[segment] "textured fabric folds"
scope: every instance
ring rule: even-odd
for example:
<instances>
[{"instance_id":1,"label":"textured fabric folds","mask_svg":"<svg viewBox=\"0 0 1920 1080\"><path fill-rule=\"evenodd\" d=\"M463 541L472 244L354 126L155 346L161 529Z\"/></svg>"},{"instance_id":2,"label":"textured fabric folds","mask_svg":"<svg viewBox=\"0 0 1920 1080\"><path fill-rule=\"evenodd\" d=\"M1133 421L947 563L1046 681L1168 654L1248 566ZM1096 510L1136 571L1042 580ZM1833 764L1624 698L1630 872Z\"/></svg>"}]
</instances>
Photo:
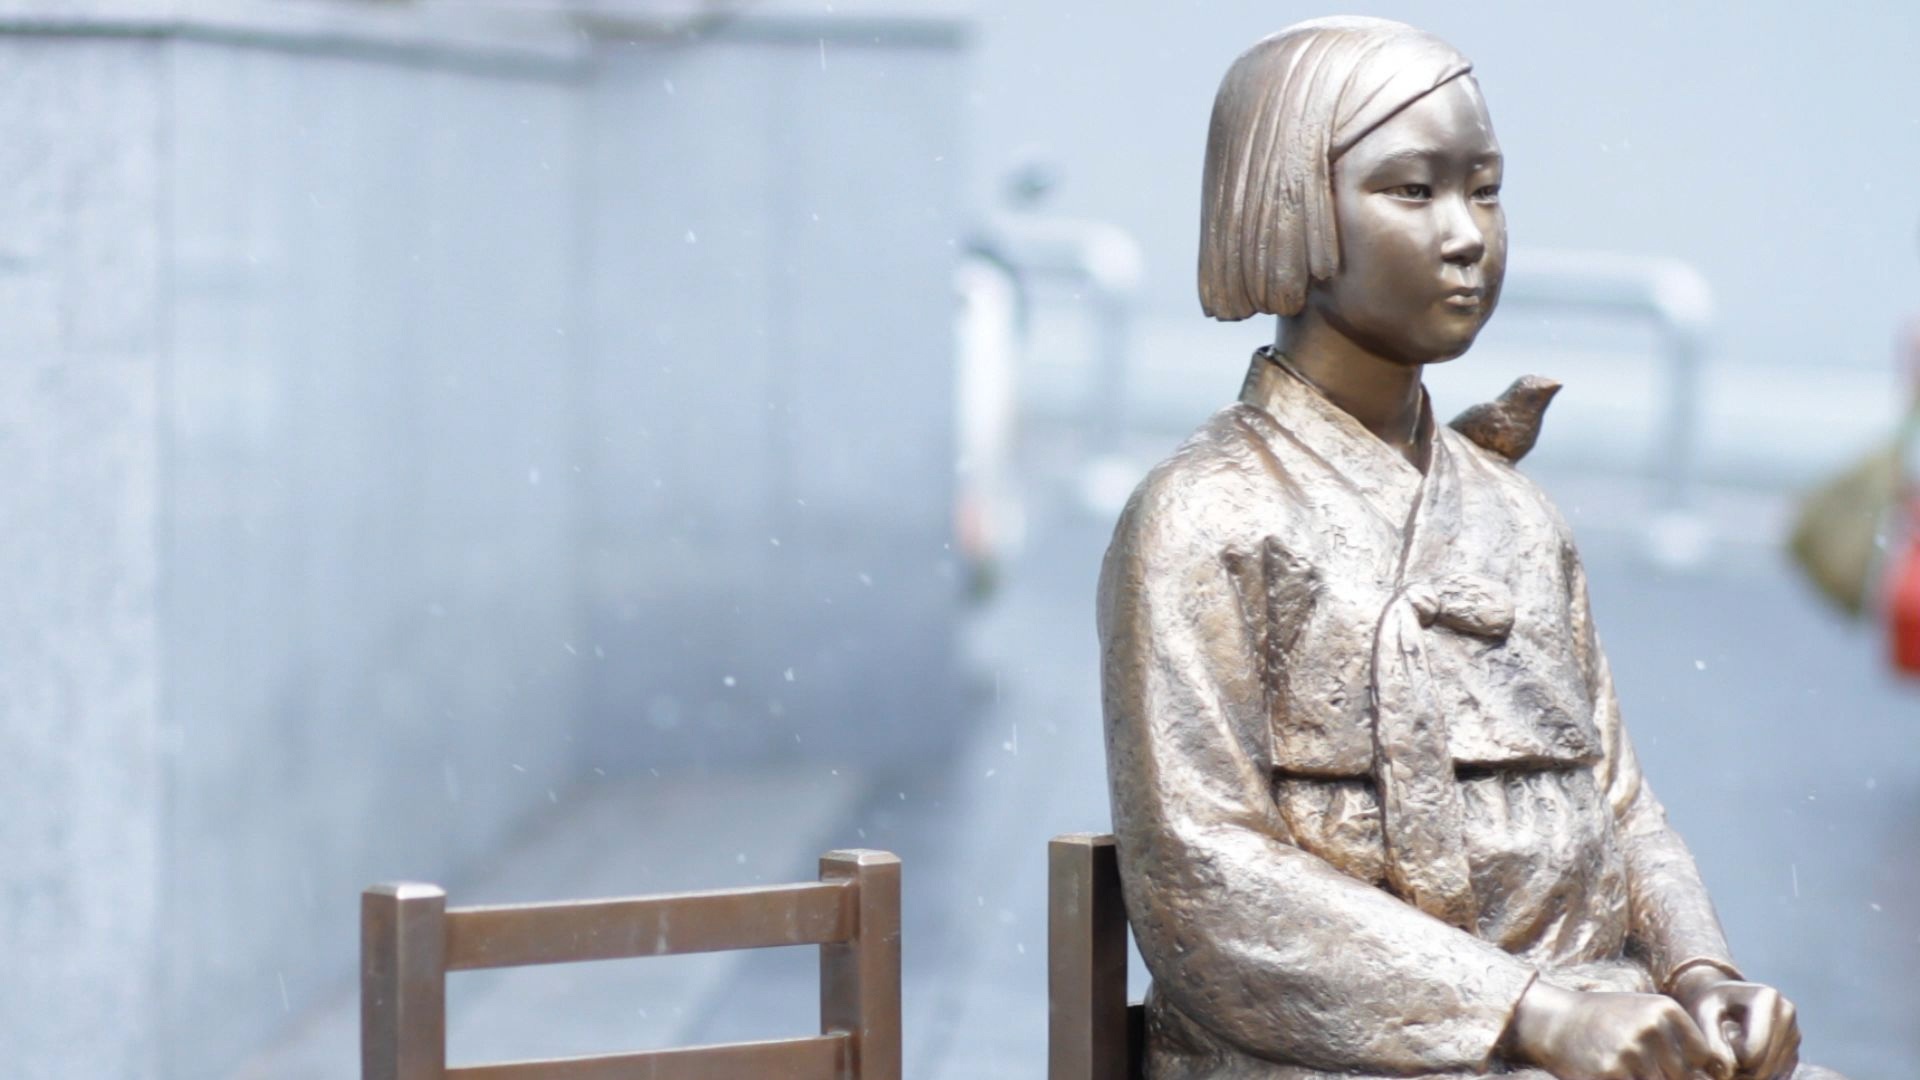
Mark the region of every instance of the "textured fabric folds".
<instances>
[{"instance_id":1,"label":"textured fabric folds","mask_svg":"<svg viewBox=\"0 0 1920 1080\"><path fill-rule=\"evenodd\" d=\"M1589 612L1584 574L1567 528L1543 494L1505 460L1425 418L1432 453L1424 475L1263 350L1252 362L1240 402L1219 412L1141 484L1121 516L1102 570L1098 613L1113 817L1127 911L1154 985L1147 1004L1150 1077L1273 1080L1469 1075L1508 1068L1498 1049L1517 1002L1537 978L1574 990L1654 991L1692 963L1734 968L1697 869L1638 769Z\"/></svg>"}]
</instances>

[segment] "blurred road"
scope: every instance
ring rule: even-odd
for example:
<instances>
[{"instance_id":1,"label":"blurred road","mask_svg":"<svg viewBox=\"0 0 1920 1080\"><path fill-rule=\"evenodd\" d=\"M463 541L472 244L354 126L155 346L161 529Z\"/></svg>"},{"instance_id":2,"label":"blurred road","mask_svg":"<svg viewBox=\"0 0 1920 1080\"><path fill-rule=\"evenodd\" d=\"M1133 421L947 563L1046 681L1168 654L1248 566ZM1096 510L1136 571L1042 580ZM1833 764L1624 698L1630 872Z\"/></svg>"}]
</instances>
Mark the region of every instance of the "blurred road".
<instances>
[{"instance_id":1,"label":"blurred road","mask_svg":"<svg viewBox=\"0 0 1920 1080\"><path fill-rule=\"evenodd\" d=\"M1574 475L1542 477L1582 536L1600 622L1644 767L1697 856L1748 976L1780 985L1801 1007L1806 1059L1839 1068L1855 1080L1909 1077L1920 1043L1910 1024L1920 1011L1920 749L1920 686L1895 684L1883 671L1877 640L1826 613L1775 553L1781 501L1731 499L1716 503L1715 522L1732 535L1707 569L1689 574L1658 573L1642 558L1637 492L1612 480ZM1045 1059L1044 842L1057 832L1104 829L1107 821L1092 613L1093 585L1109 524L1037 496L1032 544L1008 572L1002 596L974 624L970 640L980 675L981 723L969 755L908 780L870 801L859 817L873 842L902 853L908 874L908 1075L917 1079L1041 1075Z\"/></svg>"},{"instance_id":2,"label":"blurred road","mask_svg":"<svg viewBox=\"0 0 1920 1080\"><path fill-rule=\"evenodd\" d=\"M1582 537L1600 623L1645 769L1696 854L1748 976L1781 986L1800 1006L1807 1059L1838 1068L1855 1080L1904 1078L1919 1055L1920 969L1920 686L1897 684L1883 672L1877 639L1829 615L1791 575L1772 540L1786 507L1779 499L1722 497L1706 501L1726 538L1708 568L1683 575L1656 571L1643 556L1638 489L1603 476L1541 476ZM906 861L907 1075L915 1080L1042 1076L1045 1063L1045 843L1054 833L1103 829L1108 825L1092 607L1094 580L1110 527L1043 482L1034 490L1032 543L1007 570L1002 590L971 626L968 642L978 674L979 726L967 753L926 773L887 781L855 815L866 842L894 850ZM814 970L802 957L784 972L745 972L720 1009L696 1027L701 1040L771 1035L755 1017L781 1000L806 1002Z\"/></svg>"},{"instance_id":3,"label":"blurred road","mask_svg":"<svg viewBox=\"0 0 1920 1080\"><path fill-rule=\"evenodd\" d=\"M1683 574L1655 571L1641 554L1639 489L1616 479L1573 473L1540 476L1581 535L1602 630L1645 769L1695 851L1748 975L1781 986L1800 1005L1807 1057L1864 1080L1905 1078L1920 1050L1911 1022L1920 1008L1920 686L1896 684L1882 669L1878 640L1824 612L1776 554L1782 499L1723 497L1706 503L1724 540L1705 569ZM1053 834L1108 826L1091 597L1110 517L1080 508L1067 469L1038 464L1029 483L1030 541L967 628L975 726L962 753L909 776L866 776L822 766L639 782L609 791L576 793L457 900L534 898L808 878L819 851L832 846L887 847L905 859L906 1075L914 1080L1042 1077L1045 1065L1045 844ZM812 1030L817 974L809 949L599 966L568 975L519 974L474 988L457 979L452 1026L455 1061L770 1037ZM249 1076L352 1077L354 1010L348 993L326 1015L307 1019L289 1044L255 1063Z\"/></svg>"}]
</instances>

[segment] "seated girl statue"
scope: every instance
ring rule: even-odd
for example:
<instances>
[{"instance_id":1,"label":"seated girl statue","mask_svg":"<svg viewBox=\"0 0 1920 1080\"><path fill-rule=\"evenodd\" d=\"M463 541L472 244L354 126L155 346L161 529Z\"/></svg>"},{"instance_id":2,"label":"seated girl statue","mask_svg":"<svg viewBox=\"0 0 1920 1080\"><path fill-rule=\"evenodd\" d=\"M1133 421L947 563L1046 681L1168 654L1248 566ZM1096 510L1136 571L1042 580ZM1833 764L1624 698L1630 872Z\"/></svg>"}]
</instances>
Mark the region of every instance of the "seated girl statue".
<instances>
[{"instance_id":1,"label":"seated girl statue","mask_svg":"<svg viewBox=\"0 0 1920 1080\"><path fill-rule=\"evenodd\" d=\"M1234 62L1217 94L1207 148L1199 280L1204 309L1218 319L1278 315L1278 342L1254 355L1241 393L1144 480L1119 520L1099 583L1099 613L1112 806L1127 912L1154 983L1147 1002L1147 1075L1152 1078L1447 1077L1493 1073L1547 1080L1834 1077L1796 1061L1800 1038L1790 1002L1739 973L1693 860L1643 778L1620 718L1571 533L1546 496L1513 466L1532 444L1552 383L1533 378L1447 427L1434 423L1422 368L1464 354L1497 305L1506 255L1499 147L1469 62L1441 39L1396 22L1342 17L1302 23L1260 42Z\"/></svg>"}]
</instances>

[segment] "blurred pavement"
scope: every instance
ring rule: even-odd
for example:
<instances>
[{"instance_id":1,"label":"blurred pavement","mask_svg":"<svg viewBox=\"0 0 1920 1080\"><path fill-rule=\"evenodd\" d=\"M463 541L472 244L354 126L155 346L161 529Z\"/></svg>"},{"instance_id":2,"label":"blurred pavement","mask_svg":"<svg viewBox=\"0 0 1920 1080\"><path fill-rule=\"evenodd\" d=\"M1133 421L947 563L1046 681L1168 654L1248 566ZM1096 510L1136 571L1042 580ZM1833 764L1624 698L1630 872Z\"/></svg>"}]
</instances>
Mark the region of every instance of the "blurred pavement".
<instances>
[{"instance_id":1,"label":"blurred pavement","mask_svg":"<svg viewBox=\"0 0 1920 1080\"><path fill-rule=\"evenodd\" d=\"M1882 669L1878 640L1828 614L1790 574L1772 539L1788 506L1781 498L1722 491L1706 501L1728 541L1705 570L1677 575L1653 570L1640 554L1639 489L1606 476L1568 472L1540 475L1580 534L1620 692L1648 774L1699 858L1738 956L1751 977L1780 985L1800 1005L1807 1059L1842 1069L1854 1080L1904 1078L1920 1044L1909 1023L1920 1005L1920 733L1920 686L1896 684ZM1092 609L1093 584L1110 525L1069 498L1071 448L1060 448L1055 469L1040 459L1029 491L1030 541L966 632L977 718L963 753L912 775L851 778L769 774L670 781L623 817L586 798L555 827L595 851L596 864L660 864L670 849L707 854L674 888L808 877L826 847L862 845L892 849L905 859L906 1075L916 1080L1042 1076L1045 1065L1045 841L1057 832L1105 829L1107 816ZM817 975L808 949L724 959L696 979L634 961L625 981L522 988L523 997L485 1004L455 997L455 1058L495 1052L556 1053L778 1036L811 1030ZM516 858L547 873L515 872L518 891L494 886L488 898L592 895L612 882L563 857L537 858L535 842ZM352 1017L345 1000L331 1029L309 1022L306 1053L350 1062ZM284 1057L263 1060L258 1076L350 1077L343 1069L286 1070ZM1028 456L1047 458L1044 440L1034 439Z\"/></svg>"}]
</instances>

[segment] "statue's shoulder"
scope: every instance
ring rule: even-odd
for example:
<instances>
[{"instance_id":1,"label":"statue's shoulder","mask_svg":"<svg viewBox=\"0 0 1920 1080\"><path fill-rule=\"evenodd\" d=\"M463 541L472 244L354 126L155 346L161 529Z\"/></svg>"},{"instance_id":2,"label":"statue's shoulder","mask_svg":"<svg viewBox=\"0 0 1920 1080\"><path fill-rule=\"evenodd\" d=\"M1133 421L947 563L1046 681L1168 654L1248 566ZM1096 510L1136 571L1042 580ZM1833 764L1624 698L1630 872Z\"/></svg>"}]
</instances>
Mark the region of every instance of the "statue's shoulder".
<instances>
[{"instance_id":1,"label":"statue's shoulder","mask_svg":"<svg viewBox=\"0 0 1920 1080\"><path fill-rule=\"evenodd\" d=\"M1150 534L1163 541L1227 544L1248 525L1254 508L1270 505L1275 484L1273 464L1258 424L1272 421L1257 409L1237 402L1214 413L1166 458L1151 469L1135 489L1122 514L1115 533Z\"/></svg>"},{"instance_id":2,"label":"statue's shoulder","mask_svg":"<svg viewBox=\"0 0 1920 1080\"><path fill-rule=\"evenodd\" d=\"M1495 450L1485 447L1457 429L1449 429L1441 433L1453 455L1464 482L1493 497L1493 502L1480 504L1503 506L1511 527L1543 531L1556 536L1563 549L1571 550L1575 541L1572 529L1549 494L1534 477L1516 467L1516 462Z\"/></svg>"}]
</instances>

